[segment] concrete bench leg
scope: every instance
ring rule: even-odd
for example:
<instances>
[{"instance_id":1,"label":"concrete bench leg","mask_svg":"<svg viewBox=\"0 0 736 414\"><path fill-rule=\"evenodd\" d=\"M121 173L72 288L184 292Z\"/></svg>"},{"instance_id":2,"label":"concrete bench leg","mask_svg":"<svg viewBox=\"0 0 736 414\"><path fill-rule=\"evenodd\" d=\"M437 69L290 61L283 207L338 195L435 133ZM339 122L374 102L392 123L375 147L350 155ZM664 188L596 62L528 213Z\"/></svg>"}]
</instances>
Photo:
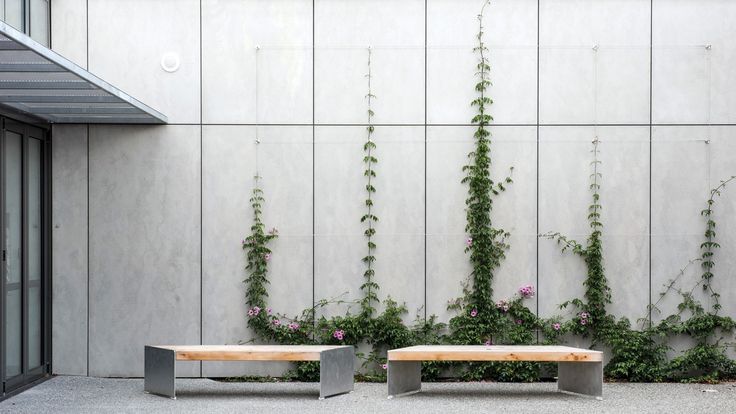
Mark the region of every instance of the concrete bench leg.
<instances>
[{"instance_id":1,"label":"concrete bench leg","mask_svg":"<svg viewBox=\"0 0 736 414\"><path fill-rule=\"evenodd\" d=\"M320 354L320 399L350 392L354 390L354 367L355 359L353 346L323 351Z\"/></svg>"},{"instance_id":2,"label":"concrete bench leg","mask_svg":"<svg viewBox=\"0 0 736 414\"><path fill-rule=\"evenodd\" d=\"M422 365L421 361L392 361L388 360L388 398L418 392L421 390L421 369Z\"/></svg>"},{"instance_id":3,"label":"concrete bench leg","mask_svg":"<svg viewBox=\"0 0 736 414\"><path fill-rule=\"evenodd\" d=\"M558 362L558 390L561 391L590 396L598 399L602 399L603 376L603 362Z\"/></svg>"},{"instance_id":4,"label":"concrete bench leg","mask_svg":"<svg viewBox=\"0 0 736 414\"><path fill-rule=\"evenodd\" d=\"M175 388L175 351L156 347L145 346L144 357L144 388L145 392L169 397L173 399L176 399Z\"/></svg>"}]
</instances>

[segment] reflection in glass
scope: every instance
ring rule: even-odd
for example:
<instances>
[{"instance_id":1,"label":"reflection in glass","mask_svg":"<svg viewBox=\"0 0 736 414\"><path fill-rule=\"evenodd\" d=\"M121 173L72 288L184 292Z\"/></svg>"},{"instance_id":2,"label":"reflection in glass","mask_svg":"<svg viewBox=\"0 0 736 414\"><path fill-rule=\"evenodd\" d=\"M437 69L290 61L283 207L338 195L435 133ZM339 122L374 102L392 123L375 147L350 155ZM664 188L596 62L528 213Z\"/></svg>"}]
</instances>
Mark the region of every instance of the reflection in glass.
<instances>
[{"instance_id":1,"label":"reflection in glass","mask_svg":"<svg viewBox=\"0 0 736 414\"><path fill-rule=\"evenodd\" d=\"M24 27L23 0L0 0L0 19L23 33Z\"/></svg>"},{"instance_id":2,"label":"reflection in glass","mask_svg":"<svg viewBox=\"0 0 736 414\"><path fill-rule=\"evenodd\" d=\"M21 298L22 286L21 224L22 176L22 136L13 132L6 130L5 139L5 183L5 215L4 219L6 240L7 259L5 263L6 302L5 315L6 337L5 361L6 367L6 378L20 374L22 366L22 302Z\"/></svg>"},{"instance_id":3,"label":"reflection in glass","mask_svg":"<svg viewBox=\"0 0 736 414\"><path fill-rule=\"evenodd\" d=\"M41 362L41 294L42 262L42 245L41 184L41 141L31 138L28 141L28 204L26 213L28 218L28 271L29 289L28 328L28 341L29 370L39 366Z\"/></svg>"},{"instance_id":4,"label":"reflection in glass","mask_svg":"<svg viewBox=\"0 0 736 414\"><path fill-rule=\"evenodd\" d=\"M31 0L30 5L30 35L34 40L48 47L49 43L49 0Z\"/></svg>"}]
</instances>

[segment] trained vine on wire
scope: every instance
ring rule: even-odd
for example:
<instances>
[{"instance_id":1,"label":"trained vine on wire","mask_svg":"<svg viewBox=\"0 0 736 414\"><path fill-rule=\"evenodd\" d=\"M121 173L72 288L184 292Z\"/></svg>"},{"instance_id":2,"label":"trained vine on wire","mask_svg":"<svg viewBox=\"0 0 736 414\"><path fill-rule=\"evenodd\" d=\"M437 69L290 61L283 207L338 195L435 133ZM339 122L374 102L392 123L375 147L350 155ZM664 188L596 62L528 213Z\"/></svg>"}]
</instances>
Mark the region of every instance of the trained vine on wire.
<instances>
[{"instance_id":1,"label":"trained vine on wire","mask_svg":"<svg viewBox=\"0 0 736 414\"><path fill-rule=\"evenodd\" d=\"M462 184L467 186L465 250L472 268L461 297L450 302L449 309L457 312L446 327L434 317L418 316L412 327L402 322L408 308L389 297L383 301L382 311L378 311L380 287L376 280L377 247L375 238L378 220L375 210L377 147L375 141L372 48L367 50L367 121L361 168L366 181L360 185L365 189L364 210L360 218L366 243L359 298L347 302L340 297L321 300L292 318L273 311L268 305L268 271L272 253L269 246L278 236L276 229L267 231L262 219L265 200L258 172L250 201L253 217L250 233L241 243L247 259L246 300L248 307L248 325L260 340L286 344L340 344L371 346L368 353L355 353L362 361L363 379L385 381L385 350L418 344L531 344L535 343L558 344L573 334L590 338L593 346L610 350L610 358L605 368L607 378L635 381L716 381L736 377L736 364L727 354L736 325L732 317L719 315L722 306L715 282L716 252L721 247L716 237L715 207L717 199L735 176L723 181L712 191L701 214L706 222L699 257L692 259L666 287L659 300L649 307L641 329L633 329L627 317L617 318L607 309L613 300L604 265L600 162L599 155L601 142L596 137L593 141L590 183L591 200L586 216L590 232L585 242L579 242L557 232L544 233L538 236L556 241L563 251L569 251L584 261L587 271L583 284L585 291L583 298L573 298L561 304L560 309L573 309L570 315L541 319L524 304L537 293L533 284L523 284L512 297L494 300L494 280L509 248L510 233L496 226L492 214L494 201L512 182L511 173L497 181L490 172L493 162L489 89L491 85L489 50L484 40L484 14L491 1L485 1L478 16L478 31L473 52L477 57L473 123L475 127L473 147L464 166ZM555 368L528 362L493 362L487 363L453 364L423 363L423 378L427 380L449 375L475 380L532 381L553 373ZM665 296L673 291L683 298L675 313L654 324L651 315ZM693 289L681 289L677 283L688 267L699 262L702 272ZM300 363L292 375L300 380L316 380L319 376L319 365L314 363ZM695 345L668 359L668 340L683 336L692 338ZM334 305L349 305L346 314L326 316L325 310ZM711 306L703 306L694 293L700 287L708 296Z\"/></svg>"},{"instance_id":2,"label":"trained vine on wire","mask_svg":"<svg viewBox=\"0 0 736 414\"><path fill-rule=\"evenodd\" d=\"M366 212L361 218L361 222L366 226L364 233L367 240L367 254L362 260L365 266L364 277L364 283L360 286L364 296L361 302L361 309L365 317L371 317L375 311L373 304L378 301L377 292L380 286L374 281L375 272L374 265L376 258L374 254L376 247L373 237L376 233L375 225L378 219L373 210L373 200L372 196L376 191L373 179L377 177L373 166L379 161L375 155L376 145L372 138L375 130L373 123L374 112L372 108L372 100L376 98L372 91L371 84L372 79L371 64L372 49L368 47L367 75L368 91L366 95L367 103L367 139L363 146L364 155L363 162L365 166L364 175L367 181L365 186L366 194L365 204Z\"/></svg>"}]
</instances>

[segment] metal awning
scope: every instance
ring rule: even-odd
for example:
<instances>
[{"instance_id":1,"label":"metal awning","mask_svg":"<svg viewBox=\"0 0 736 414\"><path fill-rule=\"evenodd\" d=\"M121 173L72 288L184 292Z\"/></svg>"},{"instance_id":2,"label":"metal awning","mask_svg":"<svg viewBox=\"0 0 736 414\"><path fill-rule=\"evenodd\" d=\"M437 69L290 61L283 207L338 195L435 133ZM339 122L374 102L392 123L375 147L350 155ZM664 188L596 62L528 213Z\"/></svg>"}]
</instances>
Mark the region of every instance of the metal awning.
<instances>
[{"instance_id":1,"label":"metal awning","mask_svg":"<svg viewBox=\"0 0 736 414\"><path fill-rule=\"evenodd\" d=\"M13 110L41 119L50 123L90 123L161 124L168 122L166 116L142 103L37 42L3 22L0 22L0 104Z\"/></svg>"}]
</instances>

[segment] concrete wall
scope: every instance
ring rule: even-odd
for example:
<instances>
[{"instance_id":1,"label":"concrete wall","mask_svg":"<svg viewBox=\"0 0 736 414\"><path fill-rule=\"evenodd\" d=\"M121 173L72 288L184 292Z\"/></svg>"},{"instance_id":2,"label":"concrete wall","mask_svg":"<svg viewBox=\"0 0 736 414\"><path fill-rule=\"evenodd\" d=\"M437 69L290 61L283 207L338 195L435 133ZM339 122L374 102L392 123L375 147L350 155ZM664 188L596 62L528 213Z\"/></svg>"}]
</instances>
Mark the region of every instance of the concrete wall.
<instances>
[{"instance_id":1,"label":"concrete wall","mask_svg":"<svg viewBox=\"0 0 736 414\"><path fill-rule=\"evenodd\" d=\"M413 315L436 314L447 321L446 301L459 295L469 269L465 253L463 163L472 147L473 45L480 0L345 1L341 0L236 1L194 0L54 0L53 5L53 48L169 116L170 126L54 126L54 309L53 364L54 373L103 376L141 376L144 343L235 343L253 338L245 326L243 239L252 220L248 202L256 169L264 176L266 225L279 228L281 236L273 245L270 297L275 309L293 315L317 301L347 292L346 299L358 297L365 243L359 218L363 210L362 143L365 137L366 48L372 45L377 153L378 277L382 295L406 303ZM543 317L558 314L557 304L583 292L584 264L536 234L554 229L582 241L587 235L588 182L591 140L600 139L606 265L614 299L612 312L635 319L646 315L662 286L697 254L703 230L702 210L709 189L736 172L736 81L731 75L736 59L736 2L725 0L494 0L487 12L486 35L492 68L494 175L501 177L513 166L515 183L495 202L494 222L512 232L511 249L494 283L497 299L512 295L521 283L537 284L539 295L528 304ZM736 196L727 190L716 206L721 249L717 254L716 282L723 295L724 313L736 314L736 217ZM214 363L181 367L183 376L277 373L282 367ZM180 56L181 69L171 74L160 69L161 56L170 51ZM687 269L681 286L690 286L699 278L697 264ZM673 311L677 298L669 295L659 305L666 314Z\"/></svg>"}]
</instances>

